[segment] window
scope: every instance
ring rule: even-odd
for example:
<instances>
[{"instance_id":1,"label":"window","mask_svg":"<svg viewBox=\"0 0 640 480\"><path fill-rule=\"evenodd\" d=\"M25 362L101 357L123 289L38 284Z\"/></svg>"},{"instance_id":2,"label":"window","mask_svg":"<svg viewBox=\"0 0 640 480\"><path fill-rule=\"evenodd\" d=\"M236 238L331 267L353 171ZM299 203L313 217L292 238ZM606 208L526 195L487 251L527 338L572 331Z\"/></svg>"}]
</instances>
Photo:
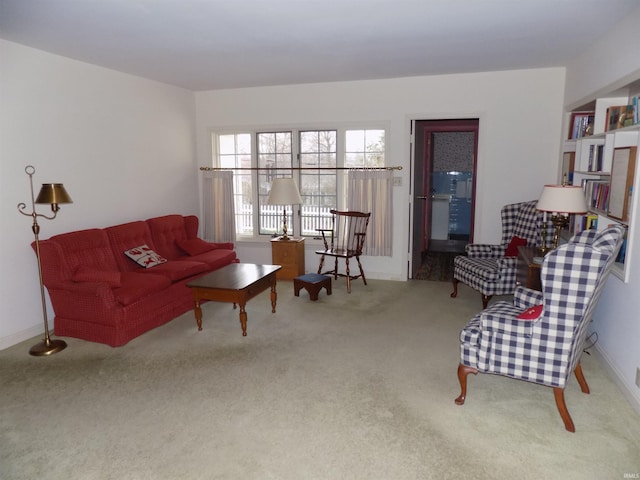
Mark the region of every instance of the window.
<instances>
[{"instance_id":1,"label":"window","mask_svg":"<svg viewBox=\"0 0 640 480\"><path fill-rule=\"evenodd\" d=\"M257 174L259 216L259 233L272 235L280 231L282 223L282 211L281 206L267 204L271 183L275 177L292 177L293 158L292 137L292 132L272 132L270 133L257 133L257 165L260 169ZM291 227L291 235L295 234L294 226L289 217L287 222ZM287 214L291 214L291 209L287 208Z\"/></svg>"},{"instance_id":2,"label":"window","mask_svg":"<svg viewBox=\"0 0 640 480\"><path fill-rule=\"evenodd\" d=\"M214 133L212 138L213 148L213 166L234 169L234 191L237 235L239 239L264 235L272 235L281 231L282 219L282 206L268 205L267 201L272 180L277 177L293 177L298 185L303 202L300 207L295 206L296 214L287 206L289 233L293 235L316 236L318 228L328 228L330 220L329 209L346 209L346 168L385 167L385 129L341 129L314 129L266 130L252 132Z\"/></svg>"},{"instance_id":3,"label":"window","mask_svg":"<svg viewBox=\"0 0 640 480\"><path fill-rule=\"evenodd\" d=\"M317 228L330 228L330 210L338 207L337 182L337 130L319 130L317 131L300 131L300 166L305 170L299 170L299 183L300 193L303 200L303 207L300 214L302 235L307 236L318 235Z\"/></svg>"}]
</instances>

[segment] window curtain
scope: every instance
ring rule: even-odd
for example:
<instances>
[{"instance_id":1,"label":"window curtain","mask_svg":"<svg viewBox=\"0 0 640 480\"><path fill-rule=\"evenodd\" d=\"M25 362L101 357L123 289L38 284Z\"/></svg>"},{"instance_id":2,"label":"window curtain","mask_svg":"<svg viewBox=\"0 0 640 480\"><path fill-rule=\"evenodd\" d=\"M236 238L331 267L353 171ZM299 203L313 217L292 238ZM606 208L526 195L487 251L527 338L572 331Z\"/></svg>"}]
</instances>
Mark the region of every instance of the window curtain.
<instances>
[{"instance_id":1,"label":"window curtain","mask_svg":"<svg viewBox=\"0 0 640 480\"><path fill-rule=\"evenodd\" d=\"M349 170L348 177L347 208L352 211L371 212L370 219L363 254L370 256L392 256L392 245L393 205L392 199L393 177L393 170Z\"/></svg>"},{"instance_id":2,"label":"window curtain","mask_svg":"<svg viewBox=\"0 0 640 480\"><path fill-rule=\"evenodd\" d=\"M203 238L208 241L213 242L235 242L236 238L235 218L235 214L233 190L233 171L205 171L202 178L203 186Z\"/></svg>"}]
</instances>

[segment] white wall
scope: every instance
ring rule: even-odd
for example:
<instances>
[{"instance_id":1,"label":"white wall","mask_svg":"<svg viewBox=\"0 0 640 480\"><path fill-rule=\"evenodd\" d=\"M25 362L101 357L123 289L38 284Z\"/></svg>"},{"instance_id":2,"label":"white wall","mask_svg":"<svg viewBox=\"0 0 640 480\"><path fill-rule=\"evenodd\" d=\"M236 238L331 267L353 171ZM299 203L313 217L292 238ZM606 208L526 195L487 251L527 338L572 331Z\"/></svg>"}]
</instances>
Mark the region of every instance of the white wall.
<instances>
[{"instance_id":1,"label":"white wall","mask_svg":"<svg viewBox=\"0 0 640 480\"><path fill-rule=\"evenodd\" d=\"M480 117L478 162L477 207L475 222L475 241L500 242L500 209L502 204L538 198L543 184L556 181L561 128L564 80L564 69L556 68L366 81L345 82L200 92L196 92L198 162L202 165L211 165L210 131L227 127L280 126L298 126L323 127L333 125L337 122L382 123L388 126L389 165L402 165L403 170L394 174L402 178L402 185L395 188L394 201L396 216L393 222L393 257L368 257L364 260L367 277L406 280L408 258L410 163L410 119L431 119L465 117ZM265 238L264 246L238 244L239 257L244 261L270 261L269 243ZM306 271L314 271L318 261L307 240Z\"/></svg>"},{"instance_id":2,"label":"white wall","mask_svg":"<svg viewBox=\"0 0 640 480\"><path fill-rule=\"evenodd\" d=\"M633 253L630 259L630 279L626 284L616 277L610 277L598 305L591 330L598 333L598 346L623 391L640 414L640 388L635 385L636 369L640 368L640 298L640 229L636 224L633 239ZM640 44L640 7L634 13L569 66L567 73L566 99L569 106L578 104L604 94L631 81L640 79L640 56L637 49ZM637 168L635 183L636 189L640 184ZM635 208L639 208L639 196L635 196Z\"/></svg>"},{"instance_id":3,"label":"white wall","mask_svg":"<svg viewBox=\"0 0 640 480\"><path fill-rule=\"evenodd\" d=\"M0 39L0 186L0 218L2 229L0 248L0 349L41 333L43 326L35 256L30 246L32 241L31 218L20 215L16 207L19 202L30 203L28 179L23 168L31 163L36 169L34 180L36 194L43 182L63 182L75 203L63 206L55 221L40 220L41 238L79 229L106 226L171 213L195 214L199 211L195 149L195 116L193 92L173 87L53 55ZM37 212L49 214L48 206L38 206Z\"/></svg>"},{"instance_id":4,"label":"white wall","mask_svg":"<svg viewBox=\"0 0 640 480\"><path fill-rule=\"evenodd\" d=\"M565 105L575 108L597 97L602 96L632 81L640 79L640 56L637 49L640 44L640 6L616 27L568 65L565 92Z\"/></svg>"}]
</instances>

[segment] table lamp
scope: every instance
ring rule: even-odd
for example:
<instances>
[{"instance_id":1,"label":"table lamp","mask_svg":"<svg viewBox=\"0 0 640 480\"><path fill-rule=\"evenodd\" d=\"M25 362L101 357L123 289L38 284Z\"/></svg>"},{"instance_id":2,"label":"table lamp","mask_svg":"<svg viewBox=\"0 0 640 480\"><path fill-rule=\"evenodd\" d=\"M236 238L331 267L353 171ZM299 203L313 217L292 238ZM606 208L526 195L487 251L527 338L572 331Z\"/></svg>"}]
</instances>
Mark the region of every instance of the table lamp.
<instances>
[{"instance_id":1,"label":"table lamp","mask_svg":"<svg viewBox=\"0 0 640 480\"><path fill-rule=\"evenodd\" d=\"M562 185L545 185L536 206L537 210L545 212L551 212L551 221L555 228L553 240L553 249L558 248L560 231L568 226L569 222L569 214L584 213L588 210L583 190L580 186ZM546 220L543 224L542 239L542 254L549 250L546 246Z\"/></svg>"},{"instance_id":2,"label":"table lamp","mask_svg":"<svg viewBox=\"0 0 640 480\"><path fill-rule=\"evenodd\" d=\"M303 202L294 179L290 177L280 177L273 180L267 203L270 205L284 205L282 226L283 230L282 240L289 240L287 233L287 218L286 205L300 204Z\"/></svg>"}]
</instances>

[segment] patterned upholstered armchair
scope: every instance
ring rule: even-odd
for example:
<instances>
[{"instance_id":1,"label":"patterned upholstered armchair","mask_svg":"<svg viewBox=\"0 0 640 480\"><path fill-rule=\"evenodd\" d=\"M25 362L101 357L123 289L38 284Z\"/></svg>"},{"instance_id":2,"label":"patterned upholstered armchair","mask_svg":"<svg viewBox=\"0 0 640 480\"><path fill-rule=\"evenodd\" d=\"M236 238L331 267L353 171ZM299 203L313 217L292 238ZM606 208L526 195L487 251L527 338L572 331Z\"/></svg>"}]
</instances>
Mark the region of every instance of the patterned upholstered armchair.
<instances>
[{"instance_id":1,"label":"patterned upholstered armchair","mask_svg":"<svg viewBox=\"0 0 640 480\"><path fill-rule=\"evenodd\" d=\"M526 245L533 246L540 246L542 240L541 233L544 219L542 213L536 210L536 200L505 205L501 210L502 226L502 236L500 245L486 244L467 244L466 249L466 255L456 256L454 260L453 290L451 297L456 298L458 291L458 283L462 282L481 292L483 309L487 307L489 301L493 295L505 295L514 293L516 283L518 259L517 254L517 244L523 244L522 240L526 240ZM547 245L550 243L554 229L550 222L547 228Z\"/></svg>"},{"instance_id":2,"label":"patterned upholstered armchair","mask_svg":"<svg viewBox=\"0 0 640 480\"><path fill-rule=\"evenodd\" d=\"M580 361L589 322L608 275L623 241L624 229L619 226L611 226L600 232L588 229L577 235L566 244L551 252L544 258L541 268L542 293L518 285L515 292L513 303L504 301L497 302L474 317L461 332L461 362L457 370L462 393L454 400L459 406L465 403L468 373L493 373L552 387L557 407L567 430L574 433L575 429L564 400L564 389L571 374L574 373L583 393L590 393L581 368Z\"/></svg>"}]
</instances>

